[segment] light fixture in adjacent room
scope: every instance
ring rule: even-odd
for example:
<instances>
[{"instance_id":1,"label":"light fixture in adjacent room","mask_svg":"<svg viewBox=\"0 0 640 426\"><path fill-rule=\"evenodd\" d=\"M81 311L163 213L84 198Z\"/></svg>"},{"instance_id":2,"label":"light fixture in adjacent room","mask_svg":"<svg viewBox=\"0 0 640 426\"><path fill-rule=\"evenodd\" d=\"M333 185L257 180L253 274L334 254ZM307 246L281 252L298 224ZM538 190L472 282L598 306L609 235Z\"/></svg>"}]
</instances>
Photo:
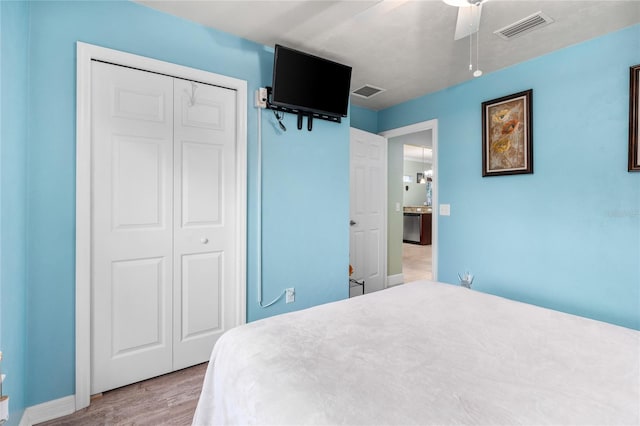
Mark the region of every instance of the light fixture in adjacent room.
<instances>
[{"instance_id":1,"label":"light fixture in adjacent room","mask_svg":"<svg viewBox=\"0 0 640 426\"><path fill-rule=\"evenodd\" d=\"M423 173L421 178L419 182L420 184L424 184L426 183L426 179L424 171L426 164L424 160L424 155L425 149L426 148L422 147L422 157L423 169Z\"/></svg>"}]
</instances>

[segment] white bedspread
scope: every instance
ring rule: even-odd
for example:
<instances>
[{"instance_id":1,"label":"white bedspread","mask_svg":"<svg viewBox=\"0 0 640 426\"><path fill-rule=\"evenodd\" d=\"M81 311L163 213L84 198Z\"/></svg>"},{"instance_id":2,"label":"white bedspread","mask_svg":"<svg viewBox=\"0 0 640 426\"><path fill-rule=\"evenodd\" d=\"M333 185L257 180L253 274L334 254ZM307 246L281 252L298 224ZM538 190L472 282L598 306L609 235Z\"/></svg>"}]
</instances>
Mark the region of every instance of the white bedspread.
<instances>
[{"instance_id":1,"label":"white bedspread","mask_svg":"<svg viewBox=\"0 0 640 426\"><path fill-rule=\"evenodd\" d=\"M254 322L229 331L217 343L213 351L193 425L226 424L327 424L398 425L421 424L532 425L545 424L640 425L640 332L625 328L520 303L451 285L423 281L402 285L375 293Z\"/></svg>"}]
</instances>

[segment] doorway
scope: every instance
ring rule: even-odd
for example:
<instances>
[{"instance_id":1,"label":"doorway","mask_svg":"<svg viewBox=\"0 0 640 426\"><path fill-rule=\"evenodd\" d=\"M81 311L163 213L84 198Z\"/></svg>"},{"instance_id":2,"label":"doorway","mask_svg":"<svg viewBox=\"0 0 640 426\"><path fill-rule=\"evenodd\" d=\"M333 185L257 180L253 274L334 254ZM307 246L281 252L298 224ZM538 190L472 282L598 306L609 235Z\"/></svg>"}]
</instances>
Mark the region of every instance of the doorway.
<instances>
[{"instance_id":1,"label":"doorway","mask_svg":"<svg viewBox=\"0 0 640 426\"><path fill-rule=\"evenodd\" d=\"M388 196L389 200L388 223L388 283L392 285L423 279L437 280L437 257L438 227L437 202L438 198L437 159L437 120L430 120L380 133L388 139Z\"/></svg>"},{"instance_id":2,"label":"doorway","mask_svg":"<svg viewBox=\"0 0 640 426\"><path fill-rule=\"evenodd\" d=\"M389 140L389 144L401 144L403 153L402 180L403 187L402 254L402 270L404 282L408 282L432 278L432 220L433 206L432 202L433 170L432 129L429 129L396 137Z\"/></svg>"}]
</instances>

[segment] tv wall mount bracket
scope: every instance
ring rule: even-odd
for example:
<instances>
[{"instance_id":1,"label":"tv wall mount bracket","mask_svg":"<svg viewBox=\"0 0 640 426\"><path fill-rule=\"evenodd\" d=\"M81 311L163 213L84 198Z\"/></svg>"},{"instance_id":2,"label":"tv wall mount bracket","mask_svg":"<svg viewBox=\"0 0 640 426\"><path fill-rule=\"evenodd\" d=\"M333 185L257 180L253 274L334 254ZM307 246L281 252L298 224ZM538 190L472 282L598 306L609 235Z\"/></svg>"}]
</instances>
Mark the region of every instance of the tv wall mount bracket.
<instances>
[{"instance_id":1,"label":"tv wall mount bracket","mask_svg":"<svg viewBox=\"0 0 640 426\"><path fill-rule=\"evenodd\" d=\"M333 122L337 123L341 123L341 118L337 117L308 111L303 111L296 109L273 105L271 102L272 88L273 87L267 86L267 98L266 102L267 108L277 111L289 113L297 115L297 127L300 131L303 126L303 117L307 116L307 130L312 131L314 118Z\"/></svg>"}]
</instances>

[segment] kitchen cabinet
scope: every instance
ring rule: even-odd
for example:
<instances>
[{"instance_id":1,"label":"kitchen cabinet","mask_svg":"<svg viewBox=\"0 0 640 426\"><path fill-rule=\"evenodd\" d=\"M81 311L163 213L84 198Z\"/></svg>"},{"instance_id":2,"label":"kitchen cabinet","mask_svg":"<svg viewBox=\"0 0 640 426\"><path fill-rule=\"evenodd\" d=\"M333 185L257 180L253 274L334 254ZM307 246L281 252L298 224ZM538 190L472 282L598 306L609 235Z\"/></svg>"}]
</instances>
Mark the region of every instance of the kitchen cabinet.
<instances>
[{"instance_id":1,"label":"kitchen cabinet","mask_svg":"<svg viewBox=\"0 0 640 426\"><path fill-rule=\"evenodd\" d=\"M403 241L409 243L424 245L432 245L432 212L405 212L403 220Z\"/></svg>"}]
</instances>

